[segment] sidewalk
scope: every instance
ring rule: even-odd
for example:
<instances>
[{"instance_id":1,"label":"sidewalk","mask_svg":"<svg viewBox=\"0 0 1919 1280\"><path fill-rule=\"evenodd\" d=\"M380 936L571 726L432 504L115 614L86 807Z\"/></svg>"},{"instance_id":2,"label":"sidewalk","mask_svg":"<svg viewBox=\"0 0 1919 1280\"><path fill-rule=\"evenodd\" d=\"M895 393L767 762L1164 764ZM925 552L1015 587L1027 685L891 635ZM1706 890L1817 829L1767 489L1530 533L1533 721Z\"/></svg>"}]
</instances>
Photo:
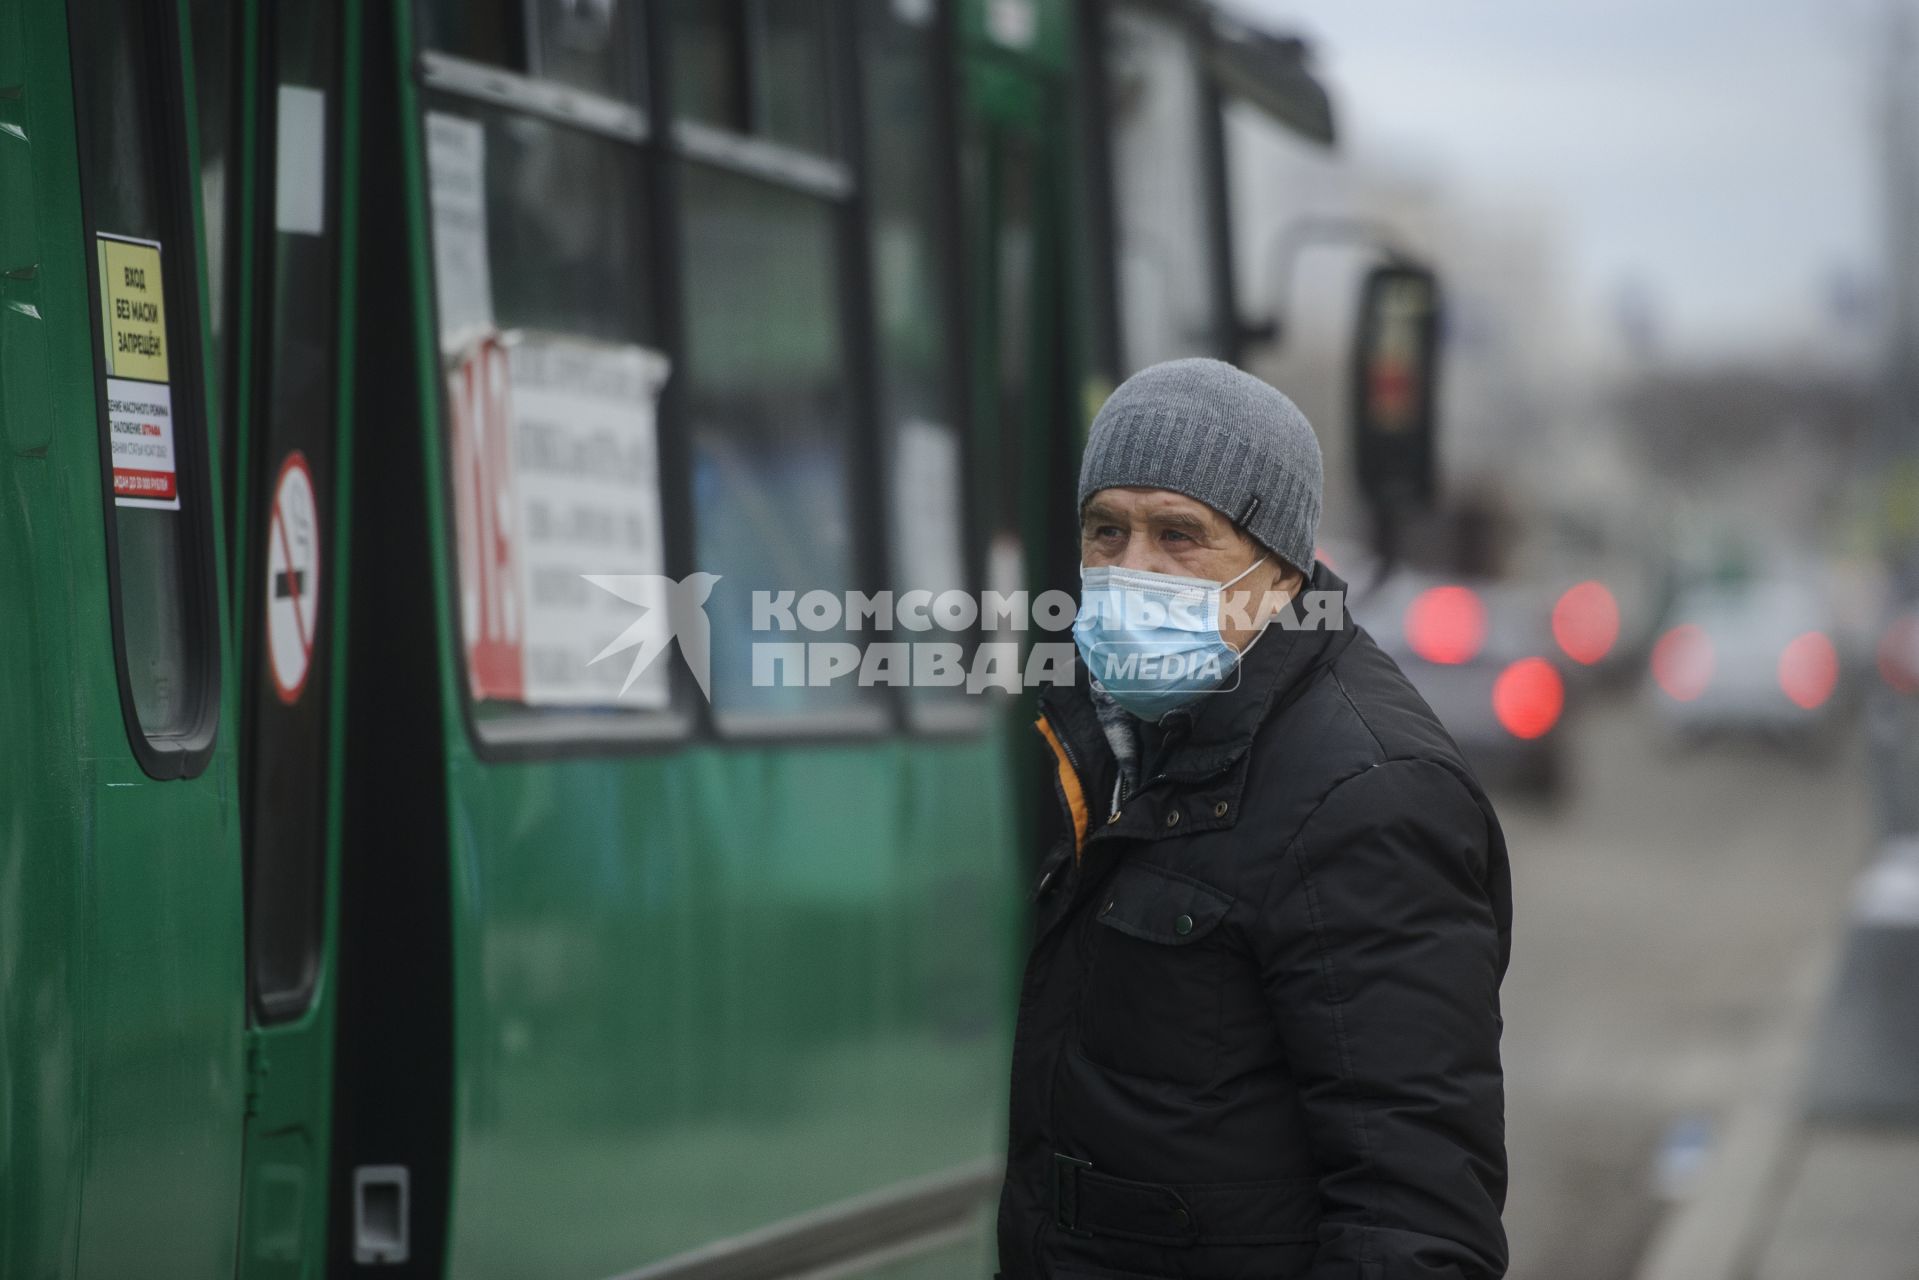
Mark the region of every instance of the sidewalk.
<instances>
[{"instance_id":1,"label":"sidewalk","mask_svg":"<svg viewBox=\"0 0 1919 1280\"><path fill-rule=\"evenodd\" d=\"M1807 968L1783 999L1783 1010L1766 1044L1753 1055L1745 1086L1699 1184L1657 1232L1636 1274L1638 1280L1919 1280L1919 1007L1919 841L1890 841L1860 879L1847 926L1827 955ZM1903 1116L1898 1122L1871 1123L1844 1118L1855 1114Z\"/></svg>"},{"instance_id":2,"label":"sidewalk","mask_svg":"<svg viewBox=\"0 0 1919 1280\"><path fill-rule=\"evenodd\" d=\"M1916 1280L1919 1276L1919 1131L1873 1130L1817 1124L1804 1127L1789 1159L1778 1207L1768 1217L1753 1253L1752 1280Z\"/></svg>"}]
</instances>

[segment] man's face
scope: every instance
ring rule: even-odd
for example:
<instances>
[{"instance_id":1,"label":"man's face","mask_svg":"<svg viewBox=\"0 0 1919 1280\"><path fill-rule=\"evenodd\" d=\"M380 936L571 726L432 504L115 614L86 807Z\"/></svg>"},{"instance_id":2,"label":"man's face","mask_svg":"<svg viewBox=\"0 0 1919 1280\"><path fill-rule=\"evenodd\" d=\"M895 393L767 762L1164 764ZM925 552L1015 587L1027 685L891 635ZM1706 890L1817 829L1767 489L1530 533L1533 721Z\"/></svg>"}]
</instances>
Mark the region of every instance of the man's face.
<instances>
[{"instance_id":1,"label":"man's face","mask_svg":"<svg viewBox=\"0 0 1919 1280\"><path fill-rule=\"evenodd\" d=\"M1082 511L1081 560L1086 567L1115 567L1224 582L1236 578L1264 556L1264 562L1224 593L1221 634L1229 645L1241 650L1276 605L1300 586L1300 577L1220 514L1197 500L1168 490L1139 487L1115 487L1094 492Z\"/></svg>"}]
</instances>

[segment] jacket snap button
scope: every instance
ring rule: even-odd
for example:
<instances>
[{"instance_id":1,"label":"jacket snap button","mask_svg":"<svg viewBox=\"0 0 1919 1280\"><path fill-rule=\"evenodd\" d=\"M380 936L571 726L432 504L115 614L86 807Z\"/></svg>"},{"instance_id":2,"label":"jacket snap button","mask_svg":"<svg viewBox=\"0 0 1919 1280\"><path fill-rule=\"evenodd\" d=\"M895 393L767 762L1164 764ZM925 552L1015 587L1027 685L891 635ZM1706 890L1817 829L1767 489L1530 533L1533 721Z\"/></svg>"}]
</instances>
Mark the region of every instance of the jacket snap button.
<instances>
[{"instance_id":1,"label":"jacket snap button","mask_svg":"<svg viewBox=\"0 0 1919 1280\"><path fill-rule=\"evenodd\" d=\"M1174 923L1175 932L1183 936L1191 933L1194 923L1190 915L1181 914Z\"/></svg>"},{"instance_id":2,"label":"jacket snap button","mask_svg":"<svg viewBox=\"0 0 1919 1280\"><path fill-rule=\"evenodd\" d=\"M1101 911L1102 915L1109 913L1114 909L1116 902L1114 901L1109 901Z\"/></svg>"},{"instance_id":3,"label":"jacket snap button","mask_svg":"<svg viewBox=\"0 0 1919 1280\"><path fill-rule=\"evenodd\" d=\"M1166 824L1169 828L1177 825L1180 819L1179 811L1176 809L1169 812L1166 818Z\"/></svg>"},{"instance_id":4,"label":"jacket snap button","mask_svg":"<svg viewBox=\"0 0 1919 1280\"><path fill-rule=\"evenodd\" d=\"M1174 1220L1181 1226L1187 1225L1189 1221L1189 1215L1186 1209L1182 1207L1175 1207L1173 1211Z\"/></svg>"},{"instance_id":5,"label":"jacket snap button","mask_svg":"<svg viewBox=\"0 0 1919 1280\"><path fill-rule=\"evenodd\" d=\"M1216 817L1223 817L1227 814L1229 806L1226 801L1219 801L1214 807L1214 813Z\"/></svg>"}]
</instances>

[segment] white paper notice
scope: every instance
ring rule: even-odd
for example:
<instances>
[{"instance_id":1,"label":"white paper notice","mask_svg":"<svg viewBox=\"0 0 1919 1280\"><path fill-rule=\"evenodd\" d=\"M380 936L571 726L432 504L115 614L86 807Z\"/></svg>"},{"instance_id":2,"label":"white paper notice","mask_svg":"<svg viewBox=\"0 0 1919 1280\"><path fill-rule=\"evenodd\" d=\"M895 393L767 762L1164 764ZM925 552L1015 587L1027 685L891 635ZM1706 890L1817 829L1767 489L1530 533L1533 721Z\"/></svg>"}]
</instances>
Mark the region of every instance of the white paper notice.
<instances>
[{"instance_id":1,"label":"white paper notice","mask_svg":"<svg viewBox=\"0 0 1919 1280\"><path fill-rule=\"evenodd\" d=\"M428 166L436 288L442 350L450 354L493 329L486 208L485 171L485 134L479 122L431 111L426 116Z\"/></svg>"},{"instance_id":2,"label":"white paper notice","mask_svg":"<svg viewBox=\"0 0 1919 1280\"><path fill-rule=\"evenodd\" d=\"M326 99L321 90L291 85L280 85L276 101L276 228L283 232L318 235L325 231L326 191L325 177Z\"/></svg>"},{"instance_id":3,"label":"white paper notice","mask_svg":"<svg viewBox=\"0 0 1919 1280\"><path fill-rule=\"evenodd\" d=\"M168 384L109 377L107 381L108 413L115 501L119 506L180 510L170 392Z\"/></svg>"},{"instance_id":4,"label":"white paper notice","mask_svg":"<svg viewBox=\"0 0 1919 1280\"><path fill-rule=\"evenodd\" d=\"M896 439L894 473L895 546L899 548L901 587L938 592L966 587L963 553L963 525L960 446L955 433L950 427L915 419L902 423Z\"/></svg>"},{"instance_id":5,"label":"white paper notice","mask_svg":"<svg viewBox=\"0 0 1919 1280\"><path fill-rule=\"evenodd\" d=\"M583 575L659 575L665 572L656 409L670 367L664 355L643 348L542 335L518 334L508 336L515 492L519 510L517 555L525 613L523 640L524 701L529 704L664 707L669 703L671 663L655 660L622 695L630 664L617 658L588 665L609 641L648 619L662 641L672 632L664 605L644 610L588 583Z\"/></svg>"}]
</instances>

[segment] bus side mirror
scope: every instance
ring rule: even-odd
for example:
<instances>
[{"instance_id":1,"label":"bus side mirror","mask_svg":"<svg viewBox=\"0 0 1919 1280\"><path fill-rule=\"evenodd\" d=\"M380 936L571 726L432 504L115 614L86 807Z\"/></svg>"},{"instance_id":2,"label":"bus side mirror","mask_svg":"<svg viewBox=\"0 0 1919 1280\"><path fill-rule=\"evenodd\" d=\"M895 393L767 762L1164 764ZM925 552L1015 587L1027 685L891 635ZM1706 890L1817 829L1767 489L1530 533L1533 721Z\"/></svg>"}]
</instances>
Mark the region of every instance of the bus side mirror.
<instances>
[{"instance_id":1,"label":"bus side mirror","mask_svg":"<svg viewBox=\"0 0 1919 1280\"><path fill-rule=\"evenodd\" d=\"M1438 277L1428 268L1401 261L1374 266L1363 280L1354 353L1353 382L1354 453L1361 493L1375 509L1388 512L1431 503L1435 492L1437 363L1441 305Z\"/></svg>"}]
</instances>

